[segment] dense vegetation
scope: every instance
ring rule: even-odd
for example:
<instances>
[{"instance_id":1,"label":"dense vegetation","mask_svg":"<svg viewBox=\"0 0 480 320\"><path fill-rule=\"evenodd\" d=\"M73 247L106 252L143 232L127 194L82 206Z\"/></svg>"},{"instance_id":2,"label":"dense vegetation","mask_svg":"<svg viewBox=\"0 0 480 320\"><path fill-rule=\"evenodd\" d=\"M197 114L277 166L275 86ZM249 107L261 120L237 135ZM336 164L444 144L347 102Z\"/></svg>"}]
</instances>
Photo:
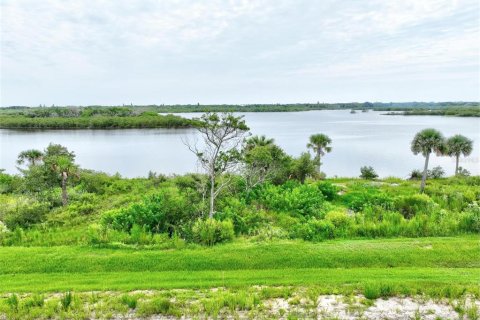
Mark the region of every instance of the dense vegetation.
<instances>
[{"instance_id":1,"label":"dense vegetation","mask_svg":"<svg viewBox=\"0 0 480 320\"><path fill-rule=\"evenodd\" d=\"M470 117L480 117L480 106L473 106L471 107L453 107L434 109L413 109L401 111L391 112L387 113L387 115L407 115L405 116L414 115L428 115L447 116Z\"/></svg>"},{"instance_id":2,"label":"dense vegetation","mask_svg":"<svg viewBox=\"0 0 480 320\"><path fill-rule=\"evenodd\" d=\"M332 150L330 137L322 134L312 135L307 146L314 150L314 158L307 151L297 158L289 156L269 138L256 136L244 139L248 128L243 120L230 114L217 115L206 113L198 121L198 129L204 138L202 148L188 146L197 156L206 173L167 177L150 172L149 178L125 179L79 168L75 163L75 154L63 146L51 144L44 150L26 150L19 155L18 162L21 175L0 174L0 198L4 204L0 209L0 243L4 245L107 245L113 243L122 243L126 245L175 246L182 242L209 245L230 241L236 237L248 237L254 239L297 239L316 241L338 238L356 238L448 236L480 232L480 180L478 176L469 177L467 171L458 169L458 157L472 152L472 141L458 134L447 140L435 129L426 129L418 133L412 141L412 152L425 155L424 173L412 171L412 180L405 181L393 178L382 181L373 181L377 175L372 167L360 167L362 180L321 180L325 175L320 171L321 157ZM443 179L444 171L440 168L428 169L428 158L433 151L457 158L456 178ZM425 190L427 177L435 178ZM420 194L416 190L421 175Z\"/></svg>"},{"instance_id":3,"label":"dense vegetation","mask_svg":"<svg viewBox=\"0 0 480 320\"><path fill-rule=\"evenodd\" d=\"M159 115L154 112L139 112L129 108L61 108L55 107L53 108L37 108L26 111L8 112L0 112L0 128L29 129L116 129L139 128L177 128L194 126L194 122L191 120L172 115Z\"/></svg>"},{"instance_id":4,"label":"dense vegetation","mask_svg":"<svg viewBox=\"0 0 480 320\"><path fill-rule=\"evenodd\" d=\"M101 106L75 107L14 107L0 108L0 128L23 129L117 129L140 128L176 128L197 126L196 122L191 120L172 115L159 115L159 113L206 112L273 112L346 109L367 111L371 109L378 110L396 110L386 114L391 115L436 115L459 116L480 116L480 108L477 103L464 102L460 103L453 102L443 103L367 103L307 104L263 104L241 105L181 105L167 106L163 105L137 106L117 106L113 107Z\"/></svg>"}]
</instances>

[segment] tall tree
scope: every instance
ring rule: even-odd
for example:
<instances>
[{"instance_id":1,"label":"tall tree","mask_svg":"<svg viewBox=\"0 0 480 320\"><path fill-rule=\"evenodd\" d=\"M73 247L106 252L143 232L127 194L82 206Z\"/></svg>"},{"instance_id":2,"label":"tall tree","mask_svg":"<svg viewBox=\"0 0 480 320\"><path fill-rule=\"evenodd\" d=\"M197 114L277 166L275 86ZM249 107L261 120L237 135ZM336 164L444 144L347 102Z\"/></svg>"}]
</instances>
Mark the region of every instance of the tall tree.
<instances>
[{"instance_id":1,"label":"tall tree","mask_svg":"<svg viewBox=\"0 0 480 320\"><path fill-rule=\"evenodd\" d=\"M198 121L197 129L202 136L204 142L201 150L200 148L187 142L186 144L189 148L197 157L199 163L208 175L210 184L209 211L209 218L212 218L215 211L215 199L218 195L220 191L228 185L230 181L227 179L219 180L223 173L234 171L236 169L241 157L240 151L244 141L244 137L249 129L242 117L237 117L230 113L224 113L220 114L214 113L204 113Z\"/></svg>"},{"instance_id":2,"label":"tall tree","mask_svg":"<svg viewBox=\"0 0 480 320\"><path fill-rule=\"evenodd\" d=\"M245 181L245 185L247 189L251 188L268 180L272 181L275 180L282 180L282 175L284 175L286 180L288 176L288 168L291 161L290 157L278 146L274 144L274 140L263 138L261 143L253 145L249 145L250 139L247 139L245 147L242 153L244 163L243 170L243 174ZM281 174L283 170L285 174Z\"/></svg>"},{"instance_id":3,"label":"tall tree","mask_svg":"<svg viewBox=\"0 0 480 320\"><path fill-rule=\"evenodd\" d=\"M456 161L455 171L455 175L458 175L459 167L459 159L462 154L465 156L469 156L473 149L473 141L462 135L458 134L447 139L446 144L446 154L449 156L455 157Z\"/></svg>"},{"instance_id":4,"label":"tall tree","mask_svg":"<svg viewBox=\"0 0 480 320\"><path fill-rule=\"evenodd\" d=\"M43 154L40 150L35 149L31 149L23 151L18 155L18 157L17 164L22 164L26 162L28 162L28 166L36 165L42 159L43 155Z\"/></svg>"},{"instance_id":5,"label":"tall tree","mask_svg":"<svg viewBox=\"0 0 480 320\"><path fill-rule=\"evenodd\" d=\"M323 134L315 134L311 136L310 135L309 142L306 146L314 151L315 155L315 160L317 164L317 170L320 175L321 172L321 157L325 155L327 153L331 152L332 148L331 149L330 145L332 141L331 140L327 135Z\"/></svg>"},{"instance_id":6,"label":"tall tree","mask_svg":"<svg viewBox=\"0 0 480 320\"><path fill-rule=\"evenodd\" d=\"M315 159L312 159L310 153L304 151L298 158L294 159L291 169L292 176L303 184L307 178L315 175L316 168L315 167L316 162Z\"/></svg>"},{"instance_id":7,"label":"tall tree","mask_svg":"<svg viewBox=\"0 0 480 320\"><path fill-rule=\"evenodd\" d=\"M442 134L438 131L432 128L428 128L421 131L417 133L411 143L411 151L416 155L420 153L425 157L425 161L420 188L420 192L423 193L425 187L428 169L429 158L431 153L434 152L438 154L442 154L445 150L445 140Z\"/></svg>"},{"instance_id":8,"label":"tall tree","mask_svg":"<svg viewBox=\"0 0 480 320\"><path fill-rule=\"evenodd\" d=\"M45 168L48 176L50 177L46 180L54 183L59 181L61 186L62 192L62 203L64 206L68 205L68 200L67 187L68 179L72 176L76 175L78 170L78 166L74 163L75 155L73 152L71 152L65 147L58 144L50 144L45 150L43 159Z\"/></svg>"}]
</instances>

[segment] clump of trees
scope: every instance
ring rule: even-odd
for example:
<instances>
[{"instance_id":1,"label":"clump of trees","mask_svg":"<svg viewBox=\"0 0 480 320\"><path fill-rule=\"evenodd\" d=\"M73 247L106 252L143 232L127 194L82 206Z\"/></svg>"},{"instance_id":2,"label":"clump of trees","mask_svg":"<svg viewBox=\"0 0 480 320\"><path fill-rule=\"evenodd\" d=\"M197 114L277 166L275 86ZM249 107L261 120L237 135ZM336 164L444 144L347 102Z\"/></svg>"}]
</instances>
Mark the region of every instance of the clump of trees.
<instances>
[{"instance_id":1,"label":"clump of trees","mask_svg":"<svg viewBox=\"0 0 480 320\"><path fill-rule=\"evenodd\" d=\"M430 155L434 153L440 156L454 156L456 160L455 175L459 175L459 159L461 155L467 156L471 154L473 147L473 141L461 135L456 135L450 138L446 139L444 137L439 131L432 128L428 128L417 133L411 143L411 150L415 155L422 154L425 158L424 168L422 174L420 189L420 192L423 193L425 188L426 181L429 172L428 167ZM438 178L444 175L443 169L436 168L431 172L431 176Z\"/></svg>"},{"instance_id":2,"label":"clump of trees","mask_svg":"<svg viewBox=\"0 0 480 320\"><path fill-rule=\"evenodd\" d=\"M67 148L58 144L50 144L43 152L39 150L33 149L24 151L19 154L17 162L20 166L26 164L26 168L19 168L23 175L30 191L39 192L45 189L45 187L51 187L60 186L62 191L61 196L62 205L66 206L68 203L68 196L67 187L72 178L76 176L79 169L75 162L75 156L74 152L70 152Z\"/></svg>"}]
</instances>

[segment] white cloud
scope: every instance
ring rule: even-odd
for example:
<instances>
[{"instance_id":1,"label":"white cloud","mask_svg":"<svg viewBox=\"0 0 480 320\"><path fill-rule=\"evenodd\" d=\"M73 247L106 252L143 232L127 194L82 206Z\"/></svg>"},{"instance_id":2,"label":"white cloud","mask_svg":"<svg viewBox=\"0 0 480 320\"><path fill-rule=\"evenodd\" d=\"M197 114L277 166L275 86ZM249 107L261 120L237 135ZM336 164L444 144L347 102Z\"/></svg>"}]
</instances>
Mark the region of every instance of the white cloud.
<instances>
[{"instance_id":1,"label":"white cloud","mask_svg":"<svg viewBox=\"0 0 480 320\"><path fill-rule=\"evenodd\" d=\"M400 81L422 81L421 85L426 86L425 79L442 80L445 87L453 81L470 84L449 93L452 99L479 99L480 93L473 89L479 82L479 3L475 0L392 0L340 1L275 0L133 1L121 0L115 1L5 0L0 3L1 23L1 105L51 103L59 104L118 103L117 91L123 91L129 100L137 103L152 102L194 102L198 99L220 102L239 102L237 97L262 97L267 101L278 101L275 91L291 82L315 81L336 91L339 83L327 83L332 79L345 79L345 86L352 78L370 77L387 87L392 74ZM439 92L436 99L434 88L425 90L430 96L412 97L407 86L402 89L395 84L405 99L436 100L445 97L445 92ZM303 89L291 94L292 99L300 101L320 94L307 82ZM224 86L236 88L239 94L225 93ZM185 97L185 92L193 92L194 97ZM347 89L355 96L355 86ZM343 101L345 97L339 96L333 100ZM364 98L363 92L357 95L359 99ZM252 82L263 85L252 87Z\"/></svg>"}]
</instances>

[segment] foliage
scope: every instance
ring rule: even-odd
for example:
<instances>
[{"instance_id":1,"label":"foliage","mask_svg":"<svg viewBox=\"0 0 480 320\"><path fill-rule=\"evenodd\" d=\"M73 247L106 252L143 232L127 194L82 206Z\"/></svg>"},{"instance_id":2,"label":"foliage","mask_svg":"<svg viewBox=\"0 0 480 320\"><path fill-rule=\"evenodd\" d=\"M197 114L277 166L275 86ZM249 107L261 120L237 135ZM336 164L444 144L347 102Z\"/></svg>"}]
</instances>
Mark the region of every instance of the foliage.
<instances>
[{"instance_id":1,"label":"foliage","mask_svg":"<svg viewBox=\"0 0 480 320\"><path fill-rule=\"evenodd\" d=\"M368 207L377 206L387 210L393 207L393 201L392 197L387 194L383 192L377 187L376 187L361 183L353 185L352 190L343 196L342 197L342 202L350 209L358 212Z\"/></svg>"},{"instance_id":2,"label":"foliage","mask_svg":"<svg viewBox=\"0 0 480 320\"><path fill-rule=\"evenodd\" d=\"M304 151L299 158L294 159L292 164L291 171L291 176L302 183L309 177L313 177L318 173L316 168L317 162L313 159L312 159L310 154Z\"/></svg>"},{"instance_id":3,"label":"foliage","mask_svg":"<svg viewBox=\"0 0 480 320\"><path fill-rule=\"evenodd\" d=\"M430 154L434 152L438 154L444 154L446 151L446 147L445 140L442 134L437 130L430 128L421 131L417 133L411 143L411 150L415 155L422 154L425 158L425 163L424 170L422 176L422 181L420 187L420 192L423 192L425 187L426 182L429 159Z\"/></svg>"},{"instance_id":4,"label":"foliage","mask_svg":"<svg viewBox=\"0 0 480 320\"><path fill-rule=\"evenodd\" d=\"M232 222L230 220L218 221L211 218L205 219L198 219L193 226L192 231L194 241L200 244L204 245L211 246L215 244L233 240L234 234L234 230Z\"/></svg>"},{"instance_id":5,"label":"foliage","mask_svg":"<svg viewBox=\"0 0 480 320\"><path fill-rule=\"evenodd\" d=\"M191 219L194 215L194 208L185 196L177 188L171 187L160 189L156 194L146 197L142 202L133 204L126 208L106 212L102 218L103 224L117 230L129 231L136 225L141 227L148 231L157 233L166 232L172 235L179 226Z\"/></svg>"},{"instance_id":6,"label":"foliage","mask_svg":"<svg viewBox=\"0 0 480 320\"><path fill-rule=\"evenodd\" d=\"M360 178L368 180L372 180L378 177L378 175L373 168L374 167L368 166L364 166L360 168L360 172L361 172Z\"/></svg>"},{"instance_id":7,"label":"foliage","mask_svg":"<svg viewBox=\"0 0 480 320\"><path fill-rule=\"evenodd\" d=\"M182 128L195 126L195 122L191 120L172 115L152 115L148 114L124 116L100 115L68 117L61 116L49 117L31 117L23 115L8 115L0 114L0 128L35 129L117 129L140 128Z\"/></svg>"},{"instance_id":8,"label":"foliage","mask_svg":"<svg viewBox=\"0 0 480 320\"><path fill-rule=\"evenodd\" d=\"M461 228L467 231L473 232L478 234L479 232L480 234L480 207L478 203L474 202L468 206L461 217L460 224Z\"/></svg>"},{"instance_id":9,"label":"foliage","mask_svg":"<svg viewBox=\"0 0 480 320\"><path fill-rule=\"evenodd\" d=\"M264 206L268 209L280 212L286 212L303 216L315 216L319 217L323 216L323 210L325 207L325 199L319 188L312 184L299 184L292 181L283 185L277 186L270 184L266 184L257 189L252 200Z\"/></svg>"},{"instance_id":10,"label":"foliage","mask_svg":"<svg viewBox=\"0 0 480 320\"><path fill-rule=\"evenodd\" d=\"M431 169L433 170L428 170L427 173L427 177L431 178L432 179L437 179L442 178L445 174L445 172L442 167L438 166L435 167Z\"/></svg>"},{"instance_id":11,"label":"foliage","mask_svg":"<svg viewBox=\"0 0 480 320\"><path fill-rule=\"evenodd\" d=\"M309 139L309 143L307 144L307 148L311 148L313 151L315 155L314 161L316 162L317 166L318 173L321 173L320 169L321 167L321 157L322 157L327 153L331 152L332 148L330 145L332 141L327 135L323 134L313 134L315 135L311 135Z\"/></svg>"},{"instance_id":12,"label":"foliage","mask_svg":"<svg viewBox=\"0 0 480 320\"><path fill-rule=\"evenodd\" d=\"M428 214L432 212L435 208L435 204L430 197L424 194L415 194L408 196L402 196L396 199L395 204L396 209L406 218L411 218L416 215L422 213Z\"/></svg>"},{"instance_id":13,"label":"foliage","mask_svg":"<svg viewBox=\"0 0 480 320\"><path fill-rule=\"evenodd\" d=\"M40 202L32 198L26 197L16 198L15 202L7 202L0 206L0 220L4 222L8 228L13 230L18 227L24 228L29 227L44 220L45 216L49 212L50 208L49 204L45 202Z\"/></svg>"}]
</instances>

